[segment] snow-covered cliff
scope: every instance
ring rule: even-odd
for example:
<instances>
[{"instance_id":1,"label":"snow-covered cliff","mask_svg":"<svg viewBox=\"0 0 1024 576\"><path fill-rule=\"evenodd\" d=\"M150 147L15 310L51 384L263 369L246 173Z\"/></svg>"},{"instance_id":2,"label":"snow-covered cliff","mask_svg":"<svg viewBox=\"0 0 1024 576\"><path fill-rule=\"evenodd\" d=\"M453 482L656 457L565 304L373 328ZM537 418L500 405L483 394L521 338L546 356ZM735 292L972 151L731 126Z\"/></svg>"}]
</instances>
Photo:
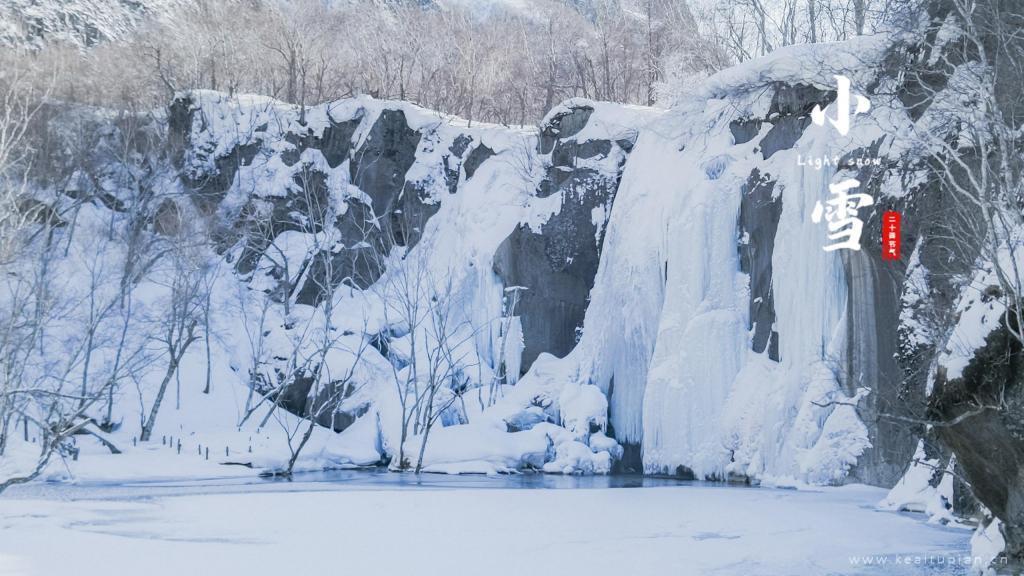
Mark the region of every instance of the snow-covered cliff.
<instances>
[{"instance_id":1,"label":"snow-covered cliff","mask_svg":"<svg viewBox=\"0 0 1024 576\"><path fill-rule=\"evenodd\" d=\"M174 476L174 467L155 455L155 440L208 462L213 444L215 460L268 472L369 465L450 473L606 473L617 471L783 485L865 483L894 488L885 507L925 511L936 521L955 522L955 512L998 517L977 538L998 533L1007 555L1024 559L1024 455L1020 291L1024 235L1019 194L1004 183L968 182L981 197L956 188L1003 153L1006 181L1019 183L1020 121L990 127L992 110L1024 108L1005 87L983 84L991 69L945 4L936 1L920 33L856 38L850 42L786 47L697 83L668 110L571 99L554 108L536 128L475 124L405 103L362 97L303 108L264 97L199 90L178 94L167 109L140 116L50 102L41 107L31 166L10 213L23 217L23 236L0 284L1 319L17 345L5 360L14 381L48 383L72 422L102 452L123 448L159 476ZM0 468L36 462L27 401L25 410L0 422ZM833 215L853 210L859 245L831 251ZM902 257L884 259L883 213L902 215ZM89 441L73 438L58 448L75 458ZM84 457L75 469L100 470ZM1011 189L993 204L989 191Z\"/></svg>"},{"instance_id":2,"label":"snow-covered cliff","mask_svg":"<svg viewBox=\"0 0 1024 576\"><path fill-rule=\"evenodd\" d=\"M849 477L887 485L899 478L917 443L909 433L886 431L873 412L907 396L899 370L896 332L904 263L881 261L878 223L882 208L901 205L910 171L886 168L902 161L911 119L897 98L878 96L894 86L877 72L891 45L883 38L870 38L846 45L795 48L717 75L669 112L573 100L549 113L539 133L493 126L472 126L405 104L359 99L304 110L260 98L229 98L209 91L185 94L172 105L171 129L180 140L183 181L195 202L216 219L219 250L248 290L268 295L283 312L277 332L295 331L294 310L323 305L339 286L349 287L330 307L340 326L377 344L356 362L370 366L357 393L340 402L329 420L338 431L357 418L378 420L382 459L394 458L396 395L388 364L408 371L416 329L394 319L383 287L422 269L458 303L457 322L468 326L456 370L469 392L449 409L444 430L427 448L427 462L488 461L488 456L453 447L487 427L515 436L544 422L567 427L586 445L591 433L612 436L625 450L601 439L590 447L621 459L620 468L707 478L743 477L782 482L837 483ZM829 199L829 184L857 177L877 203L859 214L867 223L860 252L825 251L826 227L810 218L814 204ZM849 71L856 92L870 94L872 107L844 137L810 120L816 105L835 117L835 69ZM233 367L268 391L288 355L268 347L265 360L237 352ZM289 407L301 413L311 386L307 380ZM834 64L809 77L804 64L810 59ZM906 245L913 246L914 219L908 218ZM266 366L266 373L245 374L249 366ZM573 402L580 394L602 400Z\"/></svg>"},{"instance_id":3,"label":"snow-covered cliff","mask_svg":"<svg viewBox=\"0 0 1024 576\"><path fill-rule=\"evenodd\" d=\"M843 43L790 47L710 77L668 111L570 99L549 113L538 130L468 123L408 104L360 97L303 109L267 98L196 91L179 95L157 123L165 122L166 158L146 169L163 175L151 208L150 233L172 237L190 225L210 239L211 293L207 359L188 352L184 365L210 364L209 374L246 392L239 428L265 403L311 419L338 434L316 433L321 456L337 465L387 462L400 467L421 445L427 470L488 472L537 467L554 472L629 470L689 477L796 483L896 483L918 448L920 430L905 423L922 416L933 366L945 341L921 328L920 314L951 315L963 285L954 280L964 261L943 260L941 194L927 178L917 134L938 130L942 117L917 100L914 83L899 71L909 61L934 62L918 38L879 37ZM814 219L815 205L832 197L830 186L853 178L872 201L856 214L864 221L860 250L828 251L828 224ZM888 209L904 214L902 260L882 260L881 214ZM80 166L47 192L84 198L76 183L91 179ZM853 110L836 94L841 75L871 107ZM811 116L852 116L848 134ZM125 213L133 198L108 192L120 205L101 208ZM109 188L111 178L91 178Z\"/></svg>"}]
</instances>

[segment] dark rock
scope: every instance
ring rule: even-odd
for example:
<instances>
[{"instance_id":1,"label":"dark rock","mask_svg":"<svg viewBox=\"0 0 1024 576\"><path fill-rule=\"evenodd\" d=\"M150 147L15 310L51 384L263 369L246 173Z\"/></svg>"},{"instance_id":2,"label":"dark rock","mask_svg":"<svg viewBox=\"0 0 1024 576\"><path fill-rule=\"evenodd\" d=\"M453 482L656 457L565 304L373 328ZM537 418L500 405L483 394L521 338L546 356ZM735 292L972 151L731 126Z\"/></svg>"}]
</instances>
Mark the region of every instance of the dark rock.
<instances>
[{"instance_id":1,"label":"dark rock","mask_svg":"<svg viewBox=\"0 0 1024 576\"><path fill-rule=\"evenodd\" d=\"M253 197L241 210L235 220L233 234L225 237L222 244L232 244L240 238L245 245L235 267L236 272L244 276L253 271L264 253L281 233L291 231L317 233L323 231L330 209L330 200L325 173L306 167L292 178L296 189L285 196ZM283 287L282 293L287 294L291 292L291 287Z\"/></svg>"},{"instance_id":2,"label":"dark rock","mask_svg":"<svg viewBox=\"0 0 1024 576\"><path fill-rule=\"evenodd\" d=\"M748 119L746 120L733 120L730 124L730 131L732 134L736 145L747 143L759 133L762 122L760 119Z\"/></svg>"},{"instance_id":3,"label":"dark rock","mask_svg":"<svg viewBox=\"0 0 1024 576\"><path fill-rule=\"evenodd\" d=\"M440 208L440 203L434 201L428 197L428 193L415 183L406 183L401 196L390 211L390 215L386 222L390 233L388 241L399 246L414 247L421 237L427 222Z\"/></svg>"},{"instance_id":4,"label":"dark rock","mask_svg":"<svg viewBox=\"0 0 1024 576\"><path fill-rule=\"evenodd\" d=\"M343 163L347 158L352 146L352 138L362 120L363 114L361 110L355 118L339 123L331 121L330 125L324 128L322 135L319 139L314 139L311 146L321 151L329 167L335 168Z\"/></svg>"},{"instance_id":5,"label":"dark rock","mask_svg":"<svg viewBox=\"0 0 1024 576\"><path fill-rule=\"evenodd\" d=\"M167 149L175 167L181 169L185 151L191 140L191 132L195 108L191 95L185 94L176 97L168 107L167 128Z\"/></svg>"},{"instance_id":6,"label":"dark rock","mask_svg":"<svg viewBox=\"0 0 1024 576\"><path fill-rule=\"evenodd\" d=\"M249 166L261 148L262 142L258 141L238 146L229 154L215 159L215 171L211 174L191 175L183 173L183 181L191 190L191 199L203 213L212 214L223 200L227 192L231 188L240 166Z\"/></svg>"},{"instance_id":7,"label":"dark rock","mask_svg":"<svg viewBox=\"0 0 1024 576\"><path fill-rule=\"evenodd\" d=\"M573 140L567 141L559 141L552 150L551 159L552 164L557 166L576 167L576 160L581 158L585 159L592 158L602 159L608 156L611 152L612 142L607 140L590 140L583 142L577 142Z\"/></svg>"},{"instance_id":8,"label":"dark rock","mask_svg":"<svg viewBox=\"0 0 1024 576\"><path fill-rule=\"evenodd\" d=\"M547 154L551 152L556 142L573 136L581 131L588 121L595 109L588 106L580 106L556 115L548 121L541 131L538 145L541 154Z\"/></svg>"},{"instance_id":9,"label":"dark rock","mask_svg":"<svg viewBox=\"0 0 1024 576\"><path fill-rule=\"evenodd\" d=\"M374 225L369 207L352 198L348 202L348 210L338 218L335 227L340 231L343 244L313 254L303 265L306 271L302 286L297 292L295 298L296 303L317 306L333 293L336 288L342 284L359 289L365 289L374 283L384 271L385 242L380 228Z\"/></svg>"},{"instance_id":10,"label":"dark rock","mask_svg":"<svg viewBox=\"0 0 1024 576\"><path fill-rule=\"evenodd\" d=\"M374 214L381 216L387 214L392 203L399 195L405 184L405 175L415 160L415 153L421 137L420 133L408 127L404 112L400 110L383 110L379 116L359 149L353 152L350 167L350 181L371 197Z\"/></svg>"},{"instance_id":11,"label":"dark rock","mask_svg":"<svg viewBox=\"0 0 1024 576\"><path fill-rule=\"evenodd\" d=\"M154 232L166 236L177 236L181 230L182 218L181 211L177 204L171 199L165 199L159 205L152 219Z\"/></svg>"},{"instance_id":12,"label":"dark rock","mask_svg":"<svg viewBox=\"0 0 1024 576\"><path fill-rule=\"evenodd\" d=\"M592 218L592 209L612 202L618 182L586 171L574 172L562 191L565 195L559 212L551 216L538 232L522 224L501 244L494 258L494 269L506 286L524 286L529 289L521 292L517 310L521 320L525 344L522 359L524 373L542 351L561 357L566 355L576 343L598 267L602 239Z\"/></svg>"},{"instance_id":13,"label":"dark rock","mask_svg":"<svg viewBox=\"0 0 1024 576\"><path fill-rule=\"evenodd\" d=\"M625 158L603 170L577 167L579 158L607 160L613 148L610 140L590 140L578 142L576 138L595 110L588 106L580 106L554 116L541 129L539 149L544 154L550 154L546 175L534 194L541 199L561 192L561 208L536 231L525 225L519 225L499 247L493 259L493 268L506 286L523 286L515 313L520 317L524 341L521 367L524 374L542 351L562 358L575 346L581 333L583 320L599 262L605 222L595 223L593 219L594 210L600 206L609 215ZM636 136L620 139L615 143L623 150L631 150Z\"/></svg>"},{"instance_id":14,"label":"dark rock","mask_svg":"<svg viewBox=\"0 0 1024 576\"><path fill-rule=\"evenodd\" d=\"M809 116L799 117L785 116L775 122L769 131L760 142L760 148L765 161L780 150L791 149L803 134L804 129L812 122Z\"/></svg>"},{"instance_id":15,"label":"dark rock","mask_svg":"<svg viewBox=\"0 0 1024 576\"><path fill-rule=\"evenodd\" d=\"M347 408L342 408L346 399L351 397L358 387L357 383L350 381L334 381L325 385L315 397L308 399L305 414L317 414L316 423L337 432L342 432L350 426L360 417L367 413L370 407L369 403L363 402L353 407Z\"/></svg>"},{"instance_id":16,"label":"dark rock","mask_svg":"<svg viewBox=\"0 0 1024 576\"><path fill-rule=\"evenodd\" d=\"M749 328L753 329L752 349L759 354L768 349L771 360L779 361L778 333L774 331L775 315L772 282L772 259L775 237L782 210L781 194L777 197L773 197L775 181L755 169L741 190L741 205L739 215L738 228L741 238L746 235L746 241L738 244L741 271L750 275Z\"/></svg>"},{"instance_id":17,"label":"dark rock","mask_svg":"<svg viewBox=\"0 0 1024 576\"><path fill-rule=\"evenodd\" d=\"M811 122L810 114L815 106L825 107L835 99L835 91L824 91L810 85L800 84L791 85L783 83L776 83L774 92L767 119L773 126L759 144L765 160L778 151L791 148L802 135L804 130ZM729 125L735 137L740 130L740 136L744 136L752 130L755 120L748 120L746 128L733 122ZM761 129L758 123L757 130Z\"/></svg>"},{"instance_id":18,"label":"dark rock","mask_svg":"<svg viewBox=\"0 0 1024 576\"><path fill-rule=\"evenodd\" d=\"M360 124L364 113L360 109L354 118L339 123L329 118L329 125L324 128L320 136L314 135L311 129L302 134L292 132L285 134L285 140L293 145L292 148L281 153L282 162L289 167L297 163L303 152L308 149L319 150L330 168L335 168L343 163L347 158L352 146L352 137Z\"/></svg>"},{"instance_id":19,"label":"dark rock","mask_svg":"<svg viewBox=\"0 0 1024 576\"><path fill-rule=\"evenodd\" d=\"M958 468L970 483L974 495L1003 522L1002 531L1007 544L1004 554L1008 561L1004 568L1010 573L1024 567L1024 346L1008 329L1006 322L1015 327L1012 313L986 338L984 346L978 350L959 378L948 380L943 369L939 370L929 405L929 420L940 423L935 426L938 437L956 453Z\"/></svg>"},{"instance_id":20,"label":"dark rock","mask_svg":"<svg viewBox=\"0 0 1024 576\"><path fill-rule=\"evenodd\" d=\"M626 138L616 140L616 144L624 151L627 153L631 152L635 144L636 140L636 135L632 139Z\"/></svg>"},{"instance_id":21,"label":"dark rock","mask_svg":"<svg viewBox=\"0 0 1024 576\"><path fill-rule=\"evenodd\" d=\"M620 445L623 450L621 458L613 462L613 467L612 472L618 474L642 474L644 471L642 457L642 448L639 443L623 442Z\"/></svg>"},{"instance_id":22,"label":"dark rock","mask_svg":"<svg viewBox=\"0 0 1024 576\"><path fill-rule=\"evenodd\" d=\"M833 91L822 90L813 86L804 84L789 84L777 82L768 114L768 121L778 116L788 116L801 118L809 115L816 105L824 108L834 100L837 94Z\"/></svg>"},{"instance_id":23,"label":"dark rock","mask_svg":"<svg viewBox=\"0 0 1024 576\"><path fill-rule=\"evenodd\" d=\"M449 152L456 157L461 158L467 149L469 145L474 139L470 136L465 134L461 134L455 138L449 148Z\"/></svg>"},{"instance_id":24,"label":"dark rock","mask_svg":"<svg viewBox=\"0 0 1024 576\"><path fill-rule=\"evenodd\" d=\"M872 392L859 403L858 414L868 427L871 447L862 453L848 480L889 487L899 479L913 455L919 438L926 433L924 426L909 424L906 419L924 419L927 380L937 352L934 345L921 343L908 332L914 328L901 324L901 314L915 317L914 323L937 331L950 320L960 290L954 279L967 273L977 254L977 248L950 238L948 230L967 225L956 220L957 211L950 208L957 200L932 181L910 190L902 201L882 195L881 186L886 178L908 168L886 161L879 166L870 165L860 169L857 176L863 190L876 198L877 205L865 214L861 252L845 254L844 263L848 291L847 379L847 393L852 394L860 387L869 388ZM887 209L902 213L902 243L904 247L918 245L919 263L928 270L927 285L913 287L924 294L924 300L904 309L902 296L906 286L906 257L900 261L884 261L881 257L881 216ZM879 143L875 142L865 149L853 151L840 161L877 155Z\"/></svg>"},{"instance_id":25,"label":"dark rock","mask_svg":"<svg viewBox=\"0 0 1024 576\"><path fill-rule=\"evenodd\" d=\"M295 414L305 414L307 406L309 393L312 388L315 379L310 375L300 375L290 380L288 384L284 385L278 392L274 393L268 390L261 392L268 395L277 405L286 410ZM278 372L277 375L279 379L283 379L285 374Z\"/></svg>"},{"instance_id":26,"label":"dark rock","mask_svg":"<svg viewBox=\"0 0 1024 576\"><path fill-rule=\"evenodd\" d=\"M187 156L186 150L200 156L209 152L201 149L192 150L191 136L197 110L192 95L187 95L177 97L169 107L168 116L167 146L175 166L182 170L180 175L183 183L191 190L191 199L202 212L209 214L214 212L232 185L239 168L251 164L262 145L261 135L255 134L252 141L235 147L229 154L214 158L214 169L212 173L196 173L184 166L183 159ZM201 122L205 123L205 118L200 118Z\"/></svg>"},{"instance_id":27,"label":"dark rock","mask_svg":"<svg viewBox=\"0 0 1024 576\"><path fill-rule=\"evenodd\" d=\"M331 123L319 137L311 133L285 135L294 148L283 154L286 162L298 163L303 150L316 149L322 152L329 166L336 167L350 157L351 181L371 198L372 207L350 198L345 213L332 220L328 217L332 209L326 174L306 165L299 167L289 194L281 196L268 195L251 199L236 218L233 234L226 236L223 245L231 245L236 237L244 239L244 246L235 266L240 275L250 274L264 253L281 233L288 231L316 233L332 225L340 231L339 243L309 255L299 271L272 270L270 274L282 282L272 293L278 300L292 295L297 303L318 305L342 283L362 290L376 281L382 273L384 258L393 245L414 246L426 222L440 207L419 184L405 181L405 175L413 163L421 135L407 126L404 111L382 110L359 150L351 150L352 138L363 116L361 109L354 119ZM287 275L301 283L297 286L287 285Z\"/></svg>"},{"instance_id":28,"label":"dark rock","mask_svg":"<svg viewBox=\"0 0 1024 576\"><path fill-rule=\"evenodd\" d=\"M24 197L17 200L17 211L24 216L30 221L41 225L55 227L62 227L67 226L67 221L63 219L51 205L36 199L28 197Z\"/></svg>"},{"instance_id":29,"label":"dark rock","mask_svg":"<svg viewBox=\"0 0 1024 576\"><path fill-rule=\"evenodd\" d=\"M496 154L492 149L481 143L474 148L470 153L463 164L467 180L473 176L480 165L489 158Z\"/></svg>"}]
</instances>

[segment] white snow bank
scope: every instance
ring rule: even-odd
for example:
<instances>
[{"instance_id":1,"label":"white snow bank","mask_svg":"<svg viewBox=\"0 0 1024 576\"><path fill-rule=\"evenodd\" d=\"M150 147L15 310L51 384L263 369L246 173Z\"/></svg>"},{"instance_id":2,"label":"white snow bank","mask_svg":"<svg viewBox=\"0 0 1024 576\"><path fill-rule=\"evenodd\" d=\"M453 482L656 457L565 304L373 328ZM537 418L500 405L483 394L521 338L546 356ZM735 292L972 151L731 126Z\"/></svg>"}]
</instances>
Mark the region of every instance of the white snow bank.
<instances>
[{"instance_id":1,"label":"white snow bank","mask_svg":"<svg viewBox=\"0 0 1024 576\"><path fill-rule=\"evenodd\" d=\"M979 525L973 534L970 540L972 562L970 574L982 576L995 576L997 567L993 562L1005 547L1005 540L1000 529L1001 524L1000 520L994 518L986 524Z\"/></svg>"},{"instance_id":2,"label":"white snow bank","mask_svg":"<svg viewBox=\"0 0 1024 576\"><path fill-rule=\"evenodd\" d=\"M923 439L918 444L912 463L899 481L879 504L881 509L917 512L926 514L930 523L958 523L952 512L953 492L953 475L955 467L955 458L942 468L938 459L925 457ZM939 475L939 482L934 482L935 475Z\"/></svg>"},{"instance_id":3,"label":"white snow bank","mask_svg":"<svg viewBox=\"0 0 1024 576\"><path fill-rule=\"evenodd\" d=\"M352 574L416 573L425 576L449 576L452 572L501 576L528 574L543 566L546 573L604 575L746 576L750 574L900 574L906 576L947 573L947 560L968 554L968 533L925 524L903 515L881 512L870 507L885 491L865 487L804 491L693 486L648 488L542 490L503 489L432 489L429 478L423 488L386 489L376 485L286 483L270 487L241 486L237 492L167 497L161 493L126 499L6 499L0 509L4 535L0 540L0 570L24 576L134 574L177 576L184 574L306 574L339 569ZM924 561L893 569L897 560L910 557ZM95 551L117 551L103 554L102 561L82 562ZM450 479L442 479L437 487L459 486ZM485 480L503 486L506 479ZM886 560L890 567L869 566Z\"/></svg>"},{"instance_id":4,"label":"white snow bank","mask_svg":"<svg viewBox=\"0 0 1024 576\"><path fill-rule=\"evenodd\" d=\"M983 347L988 336L1001 325L1006 308L1002 285L999 280L999 272L991 261L980 263L976 273L962 291L956 306L957 322L938 361L940 366L946 369L946 377L951 380L962 376L964 370L973 359L977 350ZM1004 240L996 257L1002 270L1010 272L1006 276L1009 282L1019 282L1012 271L1024 269L1024 230L1017 230ZM1023 286L1016 286L1016 294L1021 294ZM1011 245L1016 248L1010 250Z\"/></svg>"}]
</instances>

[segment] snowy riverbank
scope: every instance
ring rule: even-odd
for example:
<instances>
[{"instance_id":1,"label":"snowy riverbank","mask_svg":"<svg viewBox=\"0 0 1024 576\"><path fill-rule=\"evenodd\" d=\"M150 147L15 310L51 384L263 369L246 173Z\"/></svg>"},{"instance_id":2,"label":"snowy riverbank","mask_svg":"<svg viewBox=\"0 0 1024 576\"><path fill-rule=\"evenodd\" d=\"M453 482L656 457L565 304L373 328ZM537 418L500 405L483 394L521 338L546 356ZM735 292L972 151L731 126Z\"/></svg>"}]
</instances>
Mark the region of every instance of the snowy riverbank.
<instances>
[{"instance_id":1,"label":"snowy riverbank","mask_svg":"<svg viewBox=\"0 0 1024 576\"><path fill-rule=\"evenodd\" d=\"M886 491L862 486L796 491L697 484L670 486L652 480L638 488L616 488L523 490L531 482L572 484L571 478L547 476L534 481L513 477L494 478L426 475L419 485L397 486L396 475L347 472L328 482L273 482L143 483L132 485L82 485L51 490L42 482L12 490L0 503L0 575L98 574L244 574L249 575L321 572L328 564L345 574L521 574L532 573L720 575L857 574L960 574L967 569L948 564L969 554L970 531L926 524L917 516L876 510L875 505ZM591 477L575 488L618 485L613 479ZM864 566L884 560L886 567Z\"/></svg>"}]
</instances>

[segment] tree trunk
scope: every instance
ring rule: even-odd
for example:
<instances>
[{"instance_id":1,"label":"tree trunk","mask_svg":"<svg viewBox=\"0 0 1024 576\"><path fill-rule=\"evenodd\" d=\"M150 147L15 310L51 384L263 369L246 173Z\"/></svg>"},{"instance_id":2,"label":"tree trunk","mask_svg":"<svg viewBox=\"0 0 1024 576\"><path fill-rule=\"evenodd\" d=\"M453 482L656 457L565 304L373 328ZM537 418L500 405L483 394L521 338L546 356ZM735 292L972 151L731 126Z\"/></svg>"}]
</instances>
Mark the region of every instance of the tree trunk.
<instances>
[{"instance_id":1,"label":"tree trunk","mask_svg":"<svg viewBox=\"0 0 1024 576\"><path fill-rule=\"evenodd\" d=\"M291 476L298 457L310 438L316 425L312 417L309 421L309 425L306 430L297 448L293 451L288 463L285 475L290 477Z\"/></svg>"},{"instance_id":2,"label":"tree trunk","mask_svg":"<svg viewBox=\"0 0 1024 576\"><path fill-rule=\"evenodd\" d=\"M424 424L423 438L419 450L417 463L415 469L415 473L419 474L421 472L425 449L434 420L433 406L433 402L438 385L432 385L428 398L426 418Z\"/></svg>"},{"instance_id":3,"label":"tree trunk","mask_svg":"<svg viewBox=\"0 0 1024 576\"><path fill-rule=\"evenodd\" d=\"M170 381L177 369L178 361L178 356L172 356L167 368L148 417L144 423L140 438L141 442L146 442L150 440L155 421Z\"/></svg>"},{"instance_id":4,"label":"tree trunk","mask_svg":"<svg viewBox=\"0 0 1024 576\"><path fill-rule=\"evenodd\" d=\"M428 423L425 428L418 455L418 460L415 469L415 473L417 474L421 473L425 451L430 431L432 424Z\"/></svg>"},{"instance_id":5,"label":"tree trunk","mask_svg":"<svg viewBox=\"0 0 1024 576\"><path fill-rule=\"evenodd\" d=\"M35 479L44 471L50 460L55 447L48 446L44 448L45 454L41 455L40 459L32 472L24 476L20 476L12 477L0 482L0 494L11 486L29 482Z\"/></svg>"},{"instance_id":6,"label":"tree trunk","mask_svg":"<svg viewBox=\"0 0 1024 576\"><path fill-rule=\"evenodd\" d=\"M204 312L204 326L206 362L206 379L205 386L203 390L203 394L209 394L211 390L212 370L210 335L210 297L212 291L208 286L206 297L206 304Z\"/></svg>"},{"instance_id":7,"label":"tree trunk","mask_svg":"<svg viewBox=\"0 0 1024 576\"><path fill-rule=\"evenodd\" d=\"M405 460L404 448L408 433L408 421L403 414L403 422L401 432L398 458L398 466L400 470L404 470L407 468Z\"/></svg>"},{"instance_id":8,"label":"tree trunk","mask_svg":"<svg viewBox=\"0 0 1024 576\"><path fill-rule=\"evenodd\" d=\"M811 44L817 42L816 2L817 0L807 0L807 9L810 39Z\"/></svg>"},{"instance_id":9,"label":"tree trunk","mask_svg":"<svg viewBox=\"0 0 1024 576\"><path fill-rule=\"evenodd\" d=\"M195 339L191 334L194 327L194 323L188 329L189 336L182 342L179 349L175 350L175 346L170 346L170 359L167 368L148 418L145 422L141 433L140 440L144 442L149 441L162 402L171 378L175 375L181 360L189 346Z\"/></svg>"}]
</instances>

